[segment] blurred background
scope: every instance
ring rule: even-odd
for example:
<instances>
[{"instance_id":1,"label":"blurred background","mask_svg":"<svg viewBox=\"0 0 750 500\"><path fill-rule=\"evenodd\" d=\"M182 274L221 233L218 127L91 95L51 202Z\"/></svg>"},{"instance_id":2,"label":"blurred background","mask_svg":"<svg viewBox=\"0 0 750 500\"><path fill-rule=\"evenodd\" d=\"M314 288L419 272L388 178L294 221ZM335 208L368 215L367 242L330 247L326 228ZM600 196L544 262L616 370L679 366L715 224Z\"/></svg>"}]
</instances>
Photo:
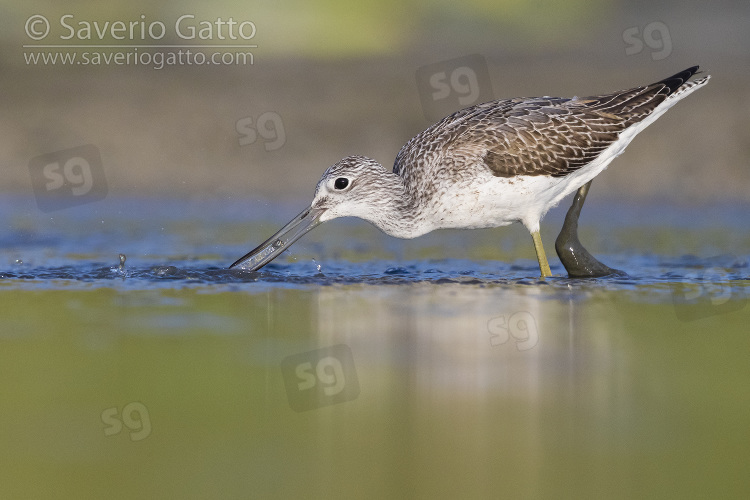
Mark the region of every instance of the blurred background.
<instances>
[{"instance_id":1,"label":"blurred background","mask_svg":"<svg viewBox=\"0 0 750 500\"><path fill-rule=\"evenodd\" d=\"M31 196L30 159L88 143L99 148L109 196L155 196L183 198L308 199L323 170L339 159L353 153L370 156L389 167L403 143L437 119L426 112L417 79L420 68L475 55L486 65L488 80L479 78L481 97L593 95L650 83L697 64L713 76L710 84L661 118L597 179L591 197L667 198L688 203L747 198L750 181L750 99L750 6L744 1L697 2L545 1L403 1L354 6L344 1L283 1L266 4L222 0L208 4L200 2L97 2L80 0L63 4L42 1L0 2L0 87L3 93L0 120L0 191ZM180 49L47 49L23 47L34 44L126 44L106 30L101 40L92 26L90 39L81 39L79 30L95 22L136 22L134 44L253 44L253 49L193 49L205 53L252 53L251 59L220 64L179 63L156 69L154 64L81 64L83 52L173 53ZM216 19L253 22L242 29L249 40L231 40L226 26L217 29ZM192 40L178 37L174 23L186 13L195 17L182 22L183 36L212 22L214 32ZM37 42L24 29L41 29L29 19L41 14L49 21L49 34ZM42 53L77 53L76 64L33 60ZM164 23L165 36L153 41L146 30L155 22Z\"/></svg>"},{"instance_id":2,"label":"blurred background","mask_svg":"<svg viewBox=\"0 0 750 500\"><path fill-rule=\"evenodd\" d=\"M358 4L346 1L200 2L0 1L0 498L749 498L750 338L747 334L750 256L750 4L747 0L695 1L393 0ZM408 241L387 237L365 222L342 219L312 232L259 273L229 271L225 268L307 205L322 171L346 155L364 154L389 167L403 144L444 115L476 102L515 96L587 96L653 83L696 64L713 79L650 126L596 179L581 219L581 238L592 253L630 276L571 281L551 250L569 200L544 219L541 232L555 277L540 281L531 240L523 226L470 231L439 231Z\"/></svg>"}]
</instances>

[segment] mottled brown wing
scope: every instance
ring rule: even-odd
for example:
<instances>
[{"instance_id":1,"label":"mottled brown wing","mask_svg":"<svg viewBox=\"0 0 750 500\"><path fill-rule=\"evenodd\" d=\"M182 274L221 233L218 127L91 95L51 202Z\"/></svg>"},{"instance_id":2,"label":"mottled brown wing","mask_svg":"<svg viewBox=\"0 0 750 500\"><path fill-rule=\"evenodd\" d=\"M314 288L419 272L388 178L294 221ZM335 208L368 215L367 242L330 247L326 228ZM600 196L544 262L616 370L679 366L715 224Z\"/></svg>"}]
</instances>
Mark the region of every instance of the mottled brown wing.
<instances>
[{"instance_id":1,"label":"mottled brown wing","mask_svg":"<svg viewBox=\"0 0 750 500\"><path fill-rule=\"evenodd\" d=\"M547 98L501 101L502 106L492 107L487 103L478 107L475 112L465 114L462 120L454 125L460 130L451 141L444 143L442 154L445 159L455 158L465 163L467 159L481 160L497 177L511 177L519 175L547 175L555 177L565 176L592 162L617 139L621 132L643 119L698 70L694 67L654 84L605 95L571 99Z\"/></svg>"},{"instance_id":2,"label":"mottled brown wing","mask_svg":"<svg viewBox=\"0 0 750 500\"><path fill-rule=\"evenodd\" d=\"M523 108L514 112L512 116L500 118L485 130L495 140L490 143L480 138L480 129L474 129L463 137L469 143L483 142L488 146L478 150L485 165L498 177L511 177L519 175L549 175L555 177L564 176L588 164L617 139L618 135L628 126L625 119L612 114L607 115L591 111L578 109L574 106L563 104L555 107L542 107L538 109ZM467 146L458 146L461 150Z\"/></svg>"}]
</instances>

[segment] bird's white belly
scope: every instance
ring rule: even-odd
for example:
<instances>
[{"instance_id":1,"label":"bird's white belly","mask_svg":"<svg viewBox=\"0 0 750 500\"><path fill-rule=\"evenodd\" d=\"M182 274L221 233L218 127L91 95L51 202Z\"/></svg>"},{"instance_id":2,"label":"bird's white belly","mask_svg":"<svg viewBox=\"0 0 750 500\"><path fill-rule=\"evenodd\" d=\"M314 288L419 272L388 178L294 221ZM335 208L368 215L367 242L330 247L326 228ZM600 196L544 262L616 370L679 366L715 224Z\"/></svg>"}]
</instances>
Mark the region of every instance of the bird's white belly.
<instances>
[{"instance_id":1,"label":"bird's white belly","mask_svg":"<svg viewBox=\"0 0 750 500\"><path fill-rule=\"evenodd\" d=\"M431 217L434 228L480 228L504 226L519 221L525 224L537 222L549 208L558 202L565 187L564 178L555 178L548 176L521 176L513 178L502 178L488 174L474 179L469 184L455 183L443 189L431 213Z\"/></svg>"}]
</instances>

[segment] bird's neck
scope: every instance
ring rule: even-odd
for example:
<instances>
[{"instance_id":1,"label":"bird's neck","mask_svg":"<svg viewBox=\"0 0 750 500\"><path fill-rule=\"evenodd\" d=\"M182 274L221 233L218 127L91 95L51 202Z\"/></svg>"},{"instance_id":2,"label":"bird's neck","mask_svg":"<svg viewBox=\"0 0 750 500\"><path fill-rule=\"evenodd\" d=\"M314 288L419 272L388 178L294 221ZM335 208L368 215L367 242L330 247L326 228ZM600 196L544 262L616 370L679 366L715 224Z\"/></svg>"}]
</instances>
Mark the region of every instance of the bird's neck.
<instances>
[{"instance_id":1,"label":"bird's neck","mask_svg":"<svg viewBox=\"0 0 750 500\"><path fill-rule=\"evenodd\" d=\"M377 209L373 211L367 219L385 233L395 237L404 238L413 238L430 231L422 229L422 225L418 201L414 191L407 186L402 177L388 171L385 180L386 189L382 190L382 197L378 200Z\"/></svg>"}]
</instances>

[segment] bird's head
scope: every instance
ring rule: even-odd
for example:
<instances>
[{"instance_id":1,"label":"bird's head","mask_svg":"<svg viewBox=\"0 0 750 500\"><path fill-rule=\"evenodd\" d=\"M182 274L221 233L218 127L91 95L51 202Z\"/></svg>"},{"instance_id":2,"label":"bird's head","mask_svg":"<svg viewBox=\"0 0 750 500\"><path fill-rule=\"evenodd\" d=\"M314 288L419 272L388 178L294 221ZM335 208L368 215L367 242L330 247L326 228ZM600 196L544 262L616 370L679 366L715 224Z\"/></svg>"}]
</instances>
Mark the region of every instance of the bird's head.
<instances>
[{"instance_id":1,"label":"bird's head","mask_svg":"<svg viewBox=\"0 0 750 500\"><path fill-rule=\"evenodd\" d=\"M321 223L340 217L352 216L366 220L383 229L388 225L388 211L403 193L401 181L395 174L388 172L379 162L363 156L348 156L327 169L316 186L315 195L311 205L270 238L230 266L253 271L258 269L271 261L305 234Z\"/></svg>"},{"instance_id":2,"label":"bird's head","mask_svg":"<svg viewBox=\"0 0 750 500\"><path fill-rule=\"evenodd\" d=\"M377 214L386 204L388 199L387 195L391 187L393 174L389 173L381 164L374 160L363 156L349 156L334 164L326 170L316 187L315 195L310 208L321 210L319 217L321 223L335 218L352 216L372 221L373 215Z\"/></svg>"}]
</instances>

